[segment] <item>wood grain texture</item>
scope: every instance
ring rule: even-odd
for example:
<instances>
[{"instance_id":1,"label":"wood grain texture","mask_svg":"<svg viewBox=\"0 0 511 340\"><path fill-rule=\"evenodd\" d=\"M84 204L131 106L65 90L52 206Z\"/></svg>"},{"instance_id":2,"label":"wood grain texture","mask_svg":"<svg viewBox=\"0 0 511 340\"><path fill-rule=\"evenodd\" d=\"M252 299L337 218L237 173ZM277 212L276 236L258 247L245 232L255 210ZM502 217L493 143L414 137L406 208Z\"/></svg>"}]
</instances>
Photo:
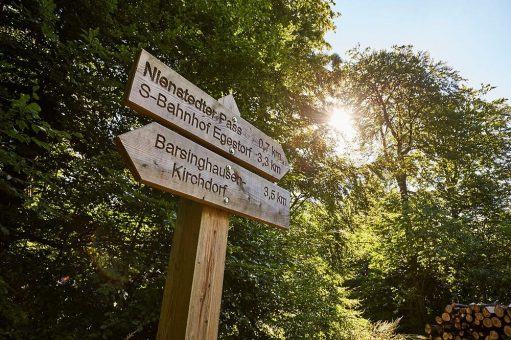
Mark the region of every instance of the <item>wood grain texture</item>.
<instances>
[{"instance_id":1,"label":"wood grain texture","mask_svg":"<svg viewBox=\"0 0 511 340\"><path fill-rule=\"evenodd\" d=\"M239 163L267 178L274 180L281 179L289 170L289 165L281 145L222 104L213 98L147 52L142 50L131 73L124 99L125 104L138 112L149 116L163 124L176 130L186 136L234 161ZM236 103L227 96L220 99L237 111ZM234 143L224 143L223 139L230 139Z\"/></svg>"},{"instance_id":2,"label":"wood grain texture","mask_svg":"<svg viewBox=\"0 0 511 340\"><path fill-rule=\"evenodd\" d=\"M129 164L132 172L136 179L153 187L180 195L203 204L207 204L212 206L282 228L289 228L289 213L290 195L288 191L199 145L171 130L157 123L152 123L119 136L116 141Z\"/></svg>"},{"instance_id":3,"label":"wood grain texture","mask_svg":"<svg viewBox=\"0 0 511 340\"><path fill-rule=\"evenodd\" d=\"M210 340L217 338L227 241L228 225L228 213L218 209L182 199L174 233L160 317L157 340Z\"/></svg>"},{"instance_id":4,"label":"wood grain texture","mask_svg":"<svg viewBox=\"0 0 511 340\"><path fill-rule=\"evenodd\" d=\"M218 99L218 103L219 102L226 107L234 114L238 116L241 116L241 114L238 107L232 94L228 94L230 95L227 95Z\"/></svg>"}]
</instances>

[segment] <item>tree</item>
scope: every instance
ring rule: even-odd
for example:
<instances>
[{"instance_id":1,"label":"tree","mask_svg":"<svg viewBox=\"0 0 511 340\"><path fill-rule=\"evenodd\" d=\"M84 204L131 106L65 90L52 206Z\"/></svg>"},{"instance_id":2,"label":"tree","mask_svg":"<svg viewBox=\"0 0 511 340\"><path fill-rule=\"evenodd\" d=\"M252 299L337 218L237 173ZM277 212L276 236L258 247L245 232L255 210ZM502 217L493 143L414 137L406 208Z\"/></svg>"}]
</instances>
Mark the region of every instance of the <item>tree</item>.
<instances>
[{"instance_id":1,"label":"tree","mask_svg":"<svg viewBox=\"0 0 511 340\"><path fill-rule=\"evenodd\" d=\"M0 5L1 82L0 95L1 146L0 253L2 268L0 275L0 335L9 338L149 338L155 335L175 214L176 198L138 184L130 177L112 143L114 136L148 122L119 104L129 69L138 50L143 47L211 95L217 98L233 90L244 117L283 144L297 173L307 173L308 161L322 160L324 147L308 150L309 129L330 80L327 65L332 59L319 51L327 46L322 36L332 25L333 14L330 1L316 0L286 1L193 1L189 2L135 1L11 1ZM309 248L289 242L285 236L242 219L233 219L229 242L221 336L274 337L282 336L317 338L347 336L349 329L365 323L357 314L354 303L346 299L339 274L332 270L327 254L318 243ZM307 185L303 178L291 175L284 184L310 200L297 205L294 220L296 232L302 233L304 244L315 240L314 230L321 229L319 217L311 212L310 201L321 197L326 203L329 193ZM318 299L311 299L310 293L317 290L325 293ZM298 325L295 320L316 320ZM324 145L319 133L318 146ZM313 223L304 218L310 214Z\"/></svg>"},{"instance_id":2,"label":"tree","mask_svg":"<svg viewBox=\"0 0 511 340\"><path fill-rule=\"evenodd\" d=\"M363 141L373 152L373 159L361 169L368 191L369 208L353 217L358 221L358 231L353 234L353 246L357 247L360 240L367 242L358 256L363 265L352 283L363 300L380 298L384 307L377 305L368 308L368 316L388 319L392 316L404 315L403 324L408 331L421 329L430 311L437 310L452 299L463 301L488 298L479 288L493 293L498 287L479 276L479 283L474 283L469 277L481 269L482 263L488 263L480 246L481 236L507 244L509 239L501 231L508 222L508 195L509 170L507 165L509 154L509 108L503 100L487 101L483 99L490 87L475 90L465 87L461 77L445 64L433 61L426 52L414 52L411 46L400 46L389 51L355 50L351 52L352 59L343 65L340 72L342 79L340 96L354 108L356 119ZM510 279L506 271L491 264L500 284ZM491 247L489 243L483 242L483 248ZM480 295L475 294L473 287L477 287ZM497 263L498 254L491 262Z\"/></svg>"},{"instance_id":3,"label":"tree","mask_svg":"<svg viewBox=\"0 0 511 340\"><path fill-rule=\"evenodd\" d=\"M380 162L392 176L398 185L402 200L406 201L409 190L408 177L414 176L413 161L413 154L420 149L420 145L428 141L426 125L427 116L438 114L438 108L443 106L447 97L457 91L461 79L456 72L442 63L433 61L426 52L414 53L411 46L394 46L391 51L378 51L353 49L350 55L353 60L344 65L341 76L348 80L343 83L342 96L347 104L355 108L356 121L361 133L361 137L366 144L377 140L381 146Z\"/></svg>"}]
</instances>

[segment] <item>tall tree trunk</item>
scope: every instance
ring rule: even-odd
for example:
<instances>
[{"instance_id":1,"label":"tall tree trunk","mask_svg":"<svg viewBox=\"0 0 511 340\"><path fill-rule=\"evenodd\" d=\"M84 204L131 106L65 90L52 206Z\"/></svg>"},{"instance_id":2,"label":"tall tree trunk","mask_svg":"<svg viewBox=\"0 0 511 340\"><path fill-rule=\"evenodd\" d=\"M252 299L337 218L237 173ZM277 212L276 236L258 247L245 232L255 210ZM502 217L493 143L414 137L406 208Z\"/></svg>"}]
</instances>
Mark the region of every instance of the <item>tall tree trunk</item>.
<instances>
[{"instance_id":1,"label":"tall tree trunk","mask_svg":"<svg viewBox=\"0 0 511 340\"><path fill-rule=\"evenodd\" d=\"M404 203L408 201L408 196L407 179L407 175L404 173L400 173L395 175L396 180L398 185L401 197L402 203Z\"/></svg>"}]
</instances>

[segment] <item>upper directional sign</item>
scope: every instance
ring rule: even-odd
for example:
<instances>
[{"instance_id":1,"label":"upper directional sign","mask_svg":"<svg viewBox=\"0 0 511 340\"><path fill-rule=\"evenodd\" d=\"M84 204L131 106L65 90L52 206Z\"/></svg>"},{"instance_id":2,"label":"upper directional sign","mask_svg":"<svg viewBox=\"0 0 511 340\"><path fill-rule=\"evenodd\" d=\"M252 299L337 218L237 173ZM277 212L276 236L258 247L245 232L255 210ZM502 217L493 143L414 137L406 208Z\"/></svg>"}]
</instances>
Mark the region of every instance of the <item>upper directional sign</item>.
<instances>
[{"instance_id":1,"label":"upper directional sign","mask_svg":"<svg viewBox=\"0 0 511 340\"><path fill-rule=\"evenodd\" d=\"M289 213L290 195L288 191L261 177L193 142L175 132L156 123L151 123L139 129L120 135L116 140L122 152L131 165L130 169L135 177L142 182L151 186L177 194L202 203L211 205L251 218L283 228L289 228Z\"/></svg>"},{"instance_id":2,"label":"upper directional sign","mask_svg":"<svg viewBox=\"0 0 511 340\"><path fill-rule=\"evenodd\" d=\"M125 104L137 111L147 115L157 120L163 124L176 129L183 134L260 174L271 179L280 180L289 170L289 166L282 148L279 144L226 107L144 50L139 54L136 66L131 74L125 99Z\"/></svg>"}]
</instances>

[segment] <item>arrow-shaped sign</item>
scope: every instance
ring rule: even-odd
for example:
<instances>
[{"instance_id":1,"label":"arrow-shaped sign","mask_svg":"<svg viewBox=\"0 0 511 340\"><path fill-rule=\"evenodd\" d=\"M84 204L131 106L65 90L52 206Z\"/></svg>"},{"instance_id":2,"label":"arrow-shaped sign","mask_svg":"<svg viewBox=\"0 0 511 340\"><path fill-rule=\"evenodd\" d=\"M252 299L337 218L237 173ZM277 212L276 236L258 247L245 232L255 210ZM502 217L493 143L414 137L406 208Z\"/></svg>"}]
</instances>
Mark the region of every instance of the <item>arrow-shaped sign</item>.
<instances>
[{"instance_id":1,"label":"arrow-shaped sign","mask_svg":"<svg viewBox=\"0 0 511 340\"><path fill-rule=\"evenodd\" d=\"M171 130L157 123L152 123L143 127L118 136L116 140L123 154L130 164L130 169L135 177L140 181L156 188L168 191L201 203L207 204L283 228L289 228L289 212L290 196L289 192L273 183L216 154Z\"/></svg>"},{"instance_id":2,"label":"arrow-shaped sign","mask_svg":"<svg viewBox=\"0 0 511 340\"><path fill-rule=\"evenodd\" d=\"M264 176L274 180L280 180L289 170L289 165L283 150L279 144L226 107L147 52L143 49L137 58L136 66L131 74L125 99L125 104L139 112L147 115L191 138L213 150L221 153L228 158Z\"/></svg>"}]
</instances>

